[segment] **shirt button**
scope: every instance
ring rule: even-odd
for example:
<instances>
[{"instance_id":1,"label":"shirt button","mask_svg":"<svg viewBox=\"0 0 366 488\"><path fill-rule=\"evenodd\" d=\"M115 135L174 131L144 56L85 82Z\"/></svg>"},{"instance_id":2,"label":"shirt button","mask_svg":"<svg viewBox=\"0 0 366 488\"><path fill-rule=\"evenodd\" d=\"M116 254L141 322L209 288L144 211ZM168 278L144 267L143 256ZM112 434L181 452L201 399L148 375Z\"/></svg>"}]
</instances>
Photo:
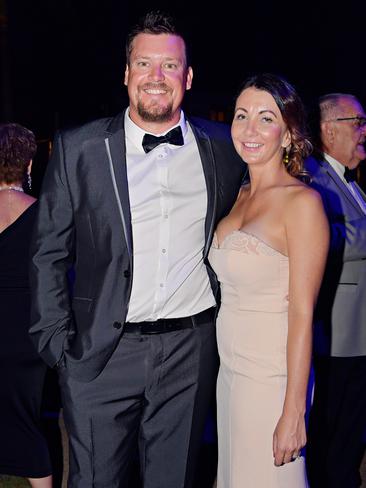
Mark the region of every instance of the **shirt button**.
<instances>
[{"instance_id":1,"label":"shirt button","mask_svg":"<svg viewBox=\"0 0 366 488\"><path fill-rule=\"evenodd\" d=\"M116 329L120 329L122 326L123 325L119 322L115 321L113 324L113 327Z\"/></svg>"},{"instance_id":2,"label":"shirt button","mask_svg":"<svg viewBox=\"0 0 366 488\"><path fill-rule=\"evenodd\" d=\"M162 249L162 253L166 253L166 249Z\"/></svg>"},{"instance_id":3,"label":"shirt button","mask_svg":"<svg viewBox=\"0 0 366 488\"><path fill-rule=\"evenodd\" d=\"M164 284L162 283L160 283L160 287L163 288L164 286Z\"/></svg>"}]
</instances>

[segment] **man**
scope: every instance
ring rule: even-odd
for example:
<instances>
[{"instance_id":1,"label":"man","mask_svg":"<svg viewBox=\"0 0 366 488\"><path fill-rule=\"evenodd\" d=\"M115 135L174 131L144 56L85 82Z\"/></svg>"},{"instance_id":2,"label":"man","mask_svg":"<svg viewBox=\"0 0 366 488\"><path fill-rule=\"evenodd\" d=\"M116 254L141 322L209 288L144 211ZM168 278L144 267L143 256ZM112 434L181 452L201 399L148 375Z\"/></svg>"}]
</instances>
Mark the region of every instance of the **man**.
<instances>
[{"instance_id":1,"label":"man","mask_svg":"<svg viewBox=\"0 0 366 488\"><path fill-rule=\"evenodd\" d=\"M323 157L318 159L310 158L305 165L312 176L312 186L321 193L331 229L331 241L328 263L317 306L314 336L314 349L315 387L313 407L310 416L310 426L307 462L309 480L311 488L352 488L360 486L359 468L364 448L362 440L366 425L366 197L352 177L352 172L366 156L364 144L366 136L366 115L359 101L351 95L341 94L329 94L320 99L320 134Z\"/></svg>"},{"instance_id":2,"label":"man","mask_svg":"<svg viewBox=\"0 0 366 488\"><path fill-rule=\"evenodd\" d=\"M233 205L243 174L243 164L234 151L227 128L213 123L186 121L181 106L185 90L191 89L193 73L187 59L185 42L168 17L158 13L149 13L131 33L127 42L127 62L124 81L129 93L130 107L116 118L99 120L59 135L56 139L40 197L38 222L33 244L34 254L32 271L34 295L32 337L45 361L59 369L65 420L70 440L70 463L69 488L110 488L128 486L127 470L137 444L144 488L176 488L192 486L194 464L217 371L217 358L214 323L217 281L205 262L216 224ZM72 299L68 282L68 270L75 269Z\"/></svg>"}]
</instances>

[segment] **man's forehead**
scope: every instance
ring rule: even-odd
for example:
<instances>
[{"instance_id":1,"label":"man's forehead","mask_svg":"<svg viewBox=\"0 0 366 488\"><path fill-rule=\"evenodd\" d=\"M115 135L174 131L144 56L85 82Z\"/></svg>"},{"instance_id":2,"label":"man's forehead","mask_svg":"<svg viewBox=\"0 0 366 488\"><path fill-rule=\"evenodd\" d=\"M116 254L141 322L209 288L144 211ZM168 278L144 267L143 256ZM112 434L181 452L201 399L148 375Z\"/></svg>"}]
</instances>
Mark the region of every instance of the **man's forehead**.
<instances>
[{"instance_id":1,"label":"man's forehead","mask_svg":"<svg viewBox=\"0 0 366 488\"><path fill-rule=\"evenodd\" d=\"M159 34L139 33L134 39L132 43L132 51L145 51L149 52L162 51L174 52L176 53L185 52L185 44L183 39L179 36L175 34Z\"/></svg>"},{"instance_id":2,"label":"man's forehead","mask_svg":"<svg viewBox=\"0 0 366 488\"><path fill-rule=\"evenodd\" d=\"M346 98L341 99L338 105L338 110L337 110L341 115L348 116L365 115L365 111L360 103L357 99L352 99L348 98L344 97Z\"/></svg>"}]
</instances>

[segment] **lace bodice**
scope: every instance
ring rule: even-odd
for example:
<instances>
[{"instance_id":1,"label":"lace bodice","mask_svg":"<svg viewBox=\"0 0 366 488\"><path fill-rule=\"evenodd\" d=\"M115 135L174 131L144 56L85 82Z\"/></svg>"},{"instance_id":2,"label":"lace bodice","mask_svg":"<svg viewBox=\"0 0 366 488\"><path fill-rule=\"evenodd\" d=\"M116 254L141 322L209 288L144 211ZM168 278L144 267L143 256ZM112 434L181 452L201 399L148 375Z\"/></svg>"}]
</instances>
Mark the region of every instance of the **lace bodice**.
<instances>
[{"instance_id":1,"label":"lace bodice","mask_svg":"<svg viewBox=\"0 0 366 488\"><path fill-rule=\"evenodd\" d=\"M234 230L225 236L221 244L219 246L218 239L216 233L214 235L213 242L212 246L217 249L229 248L247 254L265 255L269 256L279 254L283 255L278 251L273 248L262 240L256 236L248 232L241 230Z\"/></svg>"},{"instance_id":2,"label":"lace bodice","mask_svg":"<svg viewBox=\"0 0 366 488\"><path fill-rule=\"evenodd\" d=\"M220 281L222 294L222 304L238 310L256 310L272 312L279 312L286 311L288 306L289 266L288 257L276 250L259 238L254 235L242 230L231 231L219 244L216 234L209 255L209 260Z\"/></svg>"}]
</instances>

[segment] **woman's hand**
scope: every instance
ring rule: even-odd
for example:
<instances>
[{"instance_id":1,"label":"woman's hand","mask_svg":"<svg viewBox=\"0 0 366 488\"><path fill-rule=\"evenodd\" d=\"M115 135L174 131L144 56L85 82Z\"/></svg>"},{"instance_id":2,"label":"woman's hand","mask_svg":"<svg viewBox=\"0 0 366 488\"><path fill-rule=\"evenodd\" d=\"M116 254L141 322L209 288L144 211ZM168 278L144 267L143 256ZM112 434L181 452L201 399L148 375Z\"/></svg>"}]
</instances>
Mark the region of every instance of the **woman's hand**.
<instances>
[{"instance_id":1,"label":"woman's hand","mask_svg":"<svg viewBox=\"0 0 366 488\"><path fill-rule=\"evenodd\" d=\"M290 462L299 456L301 449L306 445L306 433L304 415L300 414L288 414L283 413L278 422L273 435L273 450L274 462L276 466L281 466L282 464Z\"/></svg>"}]
</instances>

